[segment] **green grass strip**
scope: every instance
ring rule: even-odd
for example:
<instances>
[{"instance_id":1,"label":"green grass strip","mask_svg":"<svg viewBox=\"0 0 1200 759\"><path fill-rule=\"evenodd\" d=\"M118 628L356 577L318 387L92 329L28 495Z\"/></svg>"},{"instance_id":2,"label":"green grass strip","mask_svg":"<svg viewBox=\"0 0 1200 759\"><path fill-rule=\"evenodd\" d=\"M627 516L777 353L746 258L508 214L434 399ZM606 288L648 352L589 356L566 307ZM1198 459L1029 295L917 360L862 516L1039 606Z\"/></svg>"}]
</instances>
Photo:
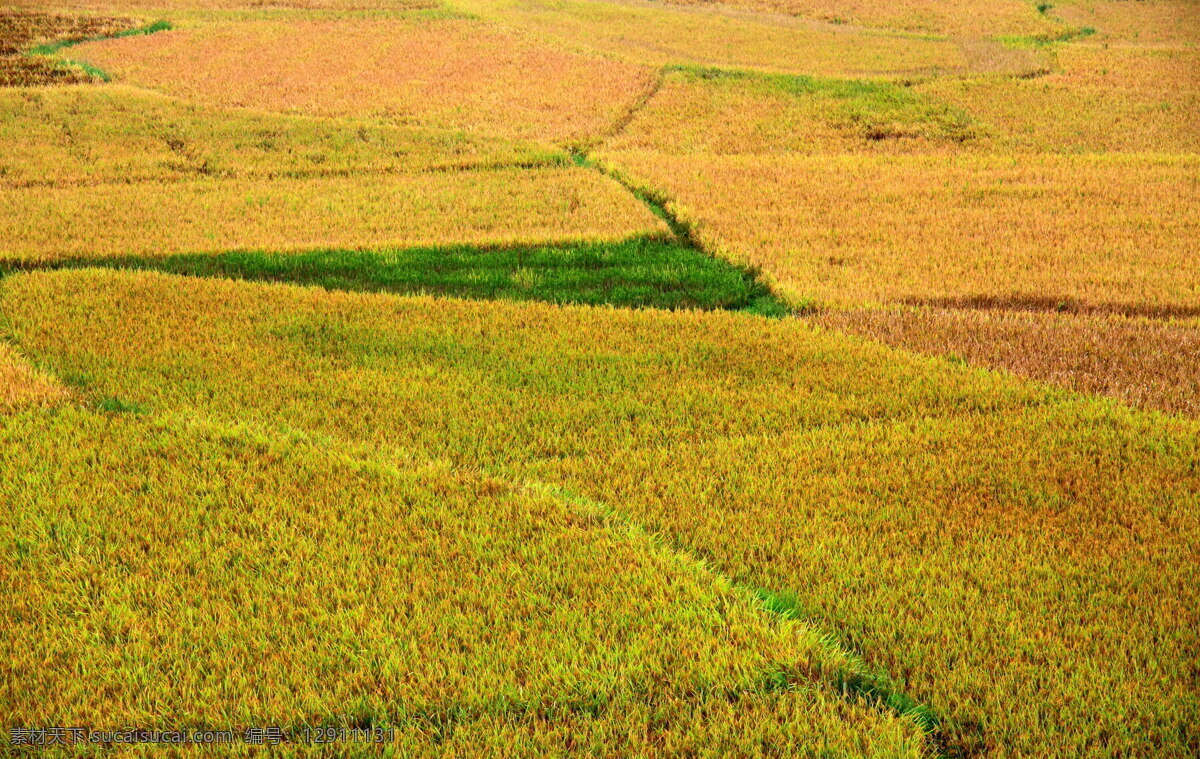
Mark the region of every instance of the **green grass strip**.
<instances>
[{"instance_id":1,"label":"green grass strip","mask_svg":"<svg viewBox=\"0 0 1200 759\"><path fill-rule=\"evenodd\" d=\"M160 258L80 259L61 264L57 268L100 266L160 271L173 274L314 285L333 290L441 295L473 299L551 302L561 304L606 305L637 308L723 310L744 311L771 317L786 315L787 309L753 273L674 241L644 237L622 242L510 247L437 247L370 251L334 249L292 253L237 251L215 254L191 254Z\"/></svg>"},{"instance_id":2,"label":"green grass strip","mask_svg":"<svg viewBox=\"0 0 1200 759\"><path fill-rule=\"evenodd\" d=\"M51 55L63 49L88 42L152 34L157 32L169 30L173 28L172 24L165 20L158 20L146 25L111 34L77 39L58 40L33 47L28 50L26 54L35 55Z\"/></svg>"},{"instance_id":3,"label":"green grass strip","mask_svg":"<svg viewBox=\"0 0 1200 759\"><path fill-rule=\"evenodd\" d=\"M909 717L918 723L927 733L936 738L941 726L941 719L933 709L918 702L903 692L885 672L872 670L864 672L847 671L839 684L845 695L859 697L870 703L879 703L895 713ZM805 613L798 596L793 593L780 593L760 588L753 591L767 610L785 618L808 623L812 623L816 616ZM854 648L843 641L836 641L850 651Z\"/></svg>"}]
</instances>

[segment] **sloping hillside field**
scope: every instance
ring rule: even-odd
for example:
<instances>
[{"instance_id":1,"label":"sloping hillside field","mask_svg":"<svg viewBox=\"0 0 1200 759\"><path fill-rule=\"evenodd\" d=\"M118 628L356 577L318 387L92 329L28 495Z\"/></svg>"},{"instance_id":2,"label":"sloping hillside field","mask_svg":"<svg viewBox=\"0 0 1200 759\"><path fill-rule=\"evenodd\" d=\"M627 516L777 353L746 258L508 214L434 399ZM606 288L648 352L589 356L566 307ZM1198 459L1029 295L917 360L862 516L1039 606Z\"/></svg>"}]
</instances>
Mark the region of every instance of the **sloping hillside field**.
<instances>
[{"instance_id":1,"label":"sloping hillside field","mask_svg":"<svg viewBox=\"0 0 1200 759\"><path fill-rule=\"evenodd\" d=\"M20 0L0 8L0 667L0 756L761 757L963 759L1022 757L1190 757L1200 755L1200 11L1194 0L644 2L640 0L281 0Z\"/></svg>"}]
</instances>

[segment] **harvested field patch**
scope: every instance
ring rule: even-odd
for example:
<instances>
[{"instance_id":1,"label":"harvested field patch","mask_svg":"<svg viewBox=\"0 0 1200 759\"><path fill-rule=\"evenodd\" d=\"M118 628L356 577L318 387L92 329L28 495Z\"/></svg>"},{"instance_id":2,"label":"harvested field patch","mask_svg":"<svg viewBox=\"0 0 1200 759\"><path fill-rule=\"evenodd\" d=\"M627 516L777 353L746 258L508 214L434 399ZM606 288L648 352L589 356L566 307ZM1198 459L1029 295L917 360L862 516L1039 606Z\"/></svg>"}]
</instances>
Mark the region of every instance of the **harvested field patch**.
<instances>
[{"instance_id":1,"label":"harvested field patch","mask_svg":"<svg viewBox=\"0 0 1200 759\"><path fill-rule=\"evenodd\" d=\"M0 58L0 86L5 88L86 83L94 82L97 78L83 69L67 66L43 57L8 56Z\"/></svg>"},{"instance_id":2,"label":"harvested field patch","mask_svg":"<svg viewBox=\"0 0 1200 759\"><path fill-rule=\"evenodd\" d=\"M70 66L43 56L25 56L26 51L38 45L49 43L68 43L125 32L138 25L132 19L117 17L79 16L18 10L0 9L0 88L91 82L95 77L84 69Z\"/></svg>"},{"instance_id":3,"label":"harvested field patch","mask_svg":"<svg viewBox=\"0 0 1200 759\"><path fill-rule=\"evenodd\" d=\"M644 235L667 235L667 227L618 184L588 169L564 168L381 176L366 184L351 177L278 180L204 179L181 182L87 187L0 189L0 264L27 265L82 258L95 259L254 250L282 252L335 248L370 248L484 244L519 245L628 239Z\"/></svg>"},{"instance_id":4,"label":"harvested field patch","mask_svg":"<svg viewBox=\"0 0 1200 759\"><path fill-rule=\"evenodd\" d=\"M304 432L365 455L406 462L429 457L522 479L561 485L606 504L700 556L741 583L768 589L773 603L834 632L942 717L940 733L950 746L992 754L1099 755L1116 747L1134 753L1186 754L1200 704L1189 684L1199 647L1194 620L1199 440L1196 423L1073 399L1001 376L890 352L844 336L810 331L796 320L773 321L721 314L631 312L349 294L129 273L85 271L9 278L2 306L19 347L65 376L78 377L88 395L122 397L153 412L188 413Z\"/></svg>"},{"instance_id":5,"label":"harvested field patch","mask_svg":"<svg viewBox=\"0 0 1200 759\"><path fill-rule=\"evenodd\" d=\"M741 264L758 266L786 297L799 304L859 305L898 302L987 302L994 306L1028 303L1075 303L1080 308L1139 314L1193 314L1200 306L1200 162L1193 156L1031 156L1018 160L1002 156L868 156L692 157L633 152L601 154L601 160L634 182L672 199L668 205L708 249Z\"/></svg>"},{"instance_id":6,"label":"harvested field patch","mask_svg":"<svg viewBox=\"0 0 1200 759\"><path fill-rule=\"evenodd\" d=\"M314 285L336 290L442 295L471 298L673 309L686 308L742 310L768 315L781 315L787 310L753 274L673 241L641 237L622 242L563 245L395 249L366 251L338 250L286 253L242 252L142 258L116 258L104 263L111 267L154 270L178 274Z\"/></svg>"},{"instance_id":7,"label":"harvested field patch","mask_svg":"<svg viewBox=\"0 0 1200 759\"><path fill-rule=\"evenodd\" d=\"M294 178L364 174L380 174L514 166L529 167L564 165L570 161L565 153L545 145L436 129L392 126L372 120L289 116L255 111L198 106L118 85L101 88L70 87L32 92L0 92L0 141L15 148L0 155L0 187L55 186L122 182L183 180L206 176L225 178Z\"/></svg>"},{"instance_id":8,"label":"harvested field patch","mask_svg":"<svg viewBox=\"0 0 1200 759\"><path fill-rule=\"evenodd\" d=\"M1083 392L1110 396L1136 406L1200 417L1200 323L1195 320L1167 321L1092 314L1019 312L966 309L907 308L900 310L868 310L830 311L806 318L813 324L874 339L886 344L1002 370Z\"/></svg>"},{"instance_id":9,"label":"harvested field patch","mask_svg":"<svg viewBox=\"0 0 1200 759\"><path fill-rule=\"evenodd\" d=\"M91 38L107 36L126 31L137 25L133 20L121 17L77 16L5 9L0 11L0 56L10 56L19 54L37 45L58 42L76 42Z\"/></svg>"},{"instance_id":10,"label":"harvested field patch","mask_svg":"<svg viewBox=\"0 0 1200 759\"><path fill-rule=\"evenodd\" d=\"M481 22L464 20L382 20L366 21L252 22L198 26L135 40L114 40L83 45L73 53L125 81L202 103L321 115L379 116L397 124L453 128L512 137L564 142L579 141L600 133L616 121L651 82L654 73L643 67L567 52L555 46Z\"/></svg>"}]
</instances>

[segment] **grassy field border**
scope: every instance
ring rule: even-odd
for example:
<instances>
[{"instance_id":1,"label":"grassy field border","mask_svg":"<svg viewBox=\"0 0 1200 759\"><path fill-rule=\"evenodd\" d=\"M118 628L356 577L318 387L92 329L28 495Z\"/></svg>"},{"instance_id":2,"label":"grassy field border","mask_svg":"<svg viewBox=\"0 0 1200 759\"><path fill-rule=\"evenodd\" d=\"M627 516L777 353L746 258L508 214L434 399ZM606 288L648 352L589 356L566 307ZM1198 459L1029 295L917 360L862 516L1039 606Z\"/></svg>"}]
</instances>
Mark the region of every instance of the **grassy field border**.
<instances>
[{"instance_id":1,"label":"grassy field border","mask_svg":"<svg viewBox=\"0 0 1200 759\"><path fill-rule=\"evenodd\" d=\"M169 21L161 19L141 26L110 34L77 39L58 40L35 46L26 51L25 55L51 57L60 63L79 68L92 77L106 83L112 81L111 76L102 69L87 62L56 55L62 50L82 44L92 42L153 34L162 31L171 31L174 27Z\"/></svg>"}]
</instances>

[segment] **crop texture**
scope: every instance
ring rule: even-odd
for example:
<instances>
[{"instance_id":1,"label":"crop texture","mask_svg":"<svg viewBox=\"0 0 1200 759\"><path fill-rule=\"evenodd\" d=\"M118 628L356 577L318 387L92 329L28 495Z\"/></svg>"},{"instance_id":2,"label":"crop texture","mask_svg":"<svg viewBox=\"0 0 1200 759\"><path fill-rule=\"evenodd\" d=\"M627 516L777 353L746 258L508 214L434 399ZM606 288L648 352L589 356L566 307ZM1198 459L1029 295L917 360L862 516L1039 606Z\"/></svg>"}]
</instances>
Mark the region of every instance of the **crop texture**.
<instances>
[{"instance_id":1,"label":"crop texture","mask_svg":"<svg viewBox=\"0 0 1200 759\"><path fill-rule=\"evenodd\" d=\"M517 244L575 241L620 240L648 233L665 233L665 225L616 183L588 170L569 168L532 171L509 169L477 173L463 172L384 176L368 184L347 176L281 180L204 178L180 182L0 190L0 260L13 265L84 258L92 259L254 249L273 251L482 243Z\"/></svg>"},{"instance_id":2,"label":"crop texture","mask_svg":"<svg viewBox=\"0 0 1200 759\"><path fill-rule=\"evenodd\" d=\"M797 324L723 315L641 313L366 296L110 272L21 275L8 283L4 306L21 349L97 397L116 397L154 412L184 412L298 431L384 461L435 460L576 490L661 533L746 586L766 588L773 604L838 636L941 715L944 740L965 750L1071 755L1120 746L1131 752L1187 752L1195 742L1188 730L1200 707L1188 685L1198 644L1189 614L1196 543L1196 424L1060 396L999 376L893 353Z\"/></svg>"}]
</instances>

